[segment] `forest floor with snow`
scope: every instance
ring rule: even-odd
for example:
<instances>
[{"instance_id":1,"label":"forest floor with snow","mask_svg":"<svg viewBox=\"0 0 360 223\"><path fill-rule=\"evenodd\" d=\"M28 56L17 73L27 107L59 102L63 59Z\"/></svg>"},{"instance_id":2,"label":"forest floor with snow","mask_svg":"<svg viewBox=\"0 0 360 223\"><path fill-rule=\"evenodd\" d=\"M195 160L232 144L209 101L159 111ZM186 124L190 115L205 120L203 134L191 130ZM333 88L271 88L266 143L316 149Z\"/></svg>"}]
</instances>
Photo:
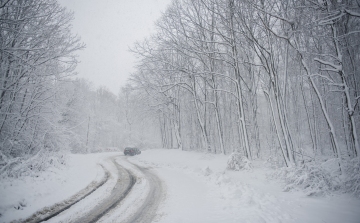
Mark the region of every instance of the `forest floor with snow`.
<instances>
[{"instance_id":1,"label":"forest floor with snow","mask_svg":"<svg viewBox=\"0 0 360 223\"><path fill-rule=\"evenodd\" d=\"M336 223L341 222L360 223L360 199L347 194L334 193L330 195L313 197L306 196L306 192L298 191L283 192L285 184L279 180L269 179L268 175L272 174L274 170L267 167L263 161L253 161L251 170L234 171L226 170L228 156L173 150L158 149L143 151L141 155L126 158L129 162L147 168L157 175L163 181L164 193L154 221L161 223L170 222L174 223L209 222L256 222ZM1 180L0 185L0 222L9 222L13 220L27 217L43 207L52 205L72 196L92 182L104 178L104 171L97 163L103 163L106 158L117 155L122 155L122 153L99 153L84 155L70 155L66 166L50 169L45 172L38 173L36 177L25 177L21 179ZM123 158L116 161L120 164L131 169L130 165ZM141 193L145 186L138 185L134 192ZM117 222L116 218L109 217L113 222ZM104 192L99 191L98 193L106 193L106 183ZM128 202L131 206L131 193ZM108 167L111 172L116 168ZM78 204L86 208L84 204Z\"/></svg>"}]
</instances>

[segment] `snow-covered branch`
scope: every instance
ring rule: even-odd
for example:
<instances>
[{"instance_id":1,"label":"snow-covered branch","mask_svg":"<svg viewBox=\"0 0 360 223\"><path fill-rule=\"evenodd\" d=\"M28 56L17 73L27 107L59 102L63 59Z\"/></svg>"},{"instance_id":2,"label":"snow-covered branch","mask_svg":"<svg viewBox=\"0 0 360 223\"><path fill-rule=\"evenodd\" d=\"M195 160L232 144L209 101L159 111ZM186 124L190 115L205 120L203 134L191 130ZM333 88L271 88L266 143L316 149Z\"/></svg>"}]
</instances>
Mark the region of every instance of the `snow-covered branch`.
<instances>
[{"instance_id":1,"label":"snow-covered branch","mask_svg":"<svg viewBox=\"0 0 360 223\"><path fill-rule=\"evenodd\" d=\"M324 65L331 66L329 67L335 68L331 70L329 69L331 71L338 72L342 70L342 66L341 65L337 65L333 63L319 59L320 58L314 58L314 61L316 61Z\"/></svg>"}]
</instances>

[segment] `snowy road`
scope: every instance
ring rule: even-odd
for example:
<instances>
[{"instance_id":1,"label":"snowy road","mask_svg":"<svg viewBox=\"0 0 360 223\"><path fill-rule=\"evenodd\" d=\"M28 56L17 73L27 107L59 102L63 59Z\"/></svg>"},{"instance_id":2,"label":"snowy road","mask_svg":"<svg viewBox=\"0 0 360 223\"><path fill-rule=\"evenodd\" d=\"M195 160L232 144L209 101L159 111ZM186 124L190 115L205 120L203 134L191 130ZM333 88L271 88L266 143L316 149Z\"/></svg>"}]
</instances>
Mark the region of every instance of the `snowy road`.
<instances>
[{"instance_id":1,"label":"snowy road","mask_svg":"<svg viewBox=\"0 0 360 223\"><path fill-rule=\"evenodd\" d=\"M110 159L117 167L118 179L109 197L105 199L95 207L87 214L75 221L79 223L88 222L96 222L108 212L115 207L125 198L132 188L136 180L134 175L130 172L115 162L115 156Z\"/></svg>"},{"instance_id":2,"label":"snowy road","mask_svg":"<svg viewBox=\"0 0 360 223\"><path fill-rule=\"evenodd\" d=\"M71 155L68 166L62 169L54 169L44 173L35 178L13 180L8 182L0 182L0 223L13 222L31 222L23 221L37 211L46 211L51 212L54 205L64 203L64 199L84 197L79 201L74 202L72 206L45 222L73 222L124 223L137 222L148 223L152 222L163 223L196 223L200 222L215 223L219 222L230 223L242 222L255 223L261 222L272 223L316 223L320 222L333 223L343 222L358 223L360 218L360 200L347 194L335 194L323 197L308 197L302 191L283 192L282 183L277 181L268 179L267 174L272 171L262 167L262 163L254 161L254 168L249 171L226 171L226 164L227 156L170 150L147 150L138 156L126 157L119 153L112 153L77 155ZM78 196L77 192L82 191L87 188L93 193L82 193L89 196ZM26 204L22 209L15 208L19 200ZM32 222L42 222L38 219ZM98 187L93 185L102 185Z\"/></svg>"},{"instance_id":3,"label":"snowy road","mask_svg":"<svg viewBox=\"0 0 360 223\"><path fill-rule=\"evenodd\" d=\"M149 183L150 189L148 194L145 200L142 205L134 215L129 219L125 222L132 223L151 223L154 218L156 214L157 209L160 203L163 191L162 187L162 183L161 181L156 174L152 173L148 168L141 167L136 165L133 165L137 168L145 175L147 180Z\"/></svg>"},{"instance_id":4,"label":"snowy road","mask_svg":"<svg viewBox=\"0 0 360 223\"><path fill-rule=\"evenodd\" d=\"M90 185L92 192L85 195L75 195L76 199L72 198L70 202L63 202L44 209L23 222L72 222L76 223L93 222L115 222L134 223L138 222L145 223L150 223L154 219L156 211L159 205L163 193L161 180L150 169L135 165L129 162L125 156L114 155L106 158L103 162L105 173L102 181L94 186L94 182Z\"/></svg>"},{"instance_id":5,"label":"snowy road","mask_svg":"<svg viewBox=\"0 0 360 223\"><path fill-rule=\"evenodd\" d=\"M133 223L137 222L148 223L152 222L156 212L156 210L159 205L161 196L163 192L160 179L153 173L149 169L134 165L127 161L126 157L120 156L115 156L108 159L117 169L116 174L112 168L112 177L117 177L116 184L112 186L111 193L105 198L97 203L97 205L90 210L84 213L82 217L76 217L72 216L71 222L83 223L84 222L129 222ZM54 222L58 221L54 218ZM109 190L110 186L106 189ZM125 212L121 210L126 210Z\"/></svg>"}]
</instances>

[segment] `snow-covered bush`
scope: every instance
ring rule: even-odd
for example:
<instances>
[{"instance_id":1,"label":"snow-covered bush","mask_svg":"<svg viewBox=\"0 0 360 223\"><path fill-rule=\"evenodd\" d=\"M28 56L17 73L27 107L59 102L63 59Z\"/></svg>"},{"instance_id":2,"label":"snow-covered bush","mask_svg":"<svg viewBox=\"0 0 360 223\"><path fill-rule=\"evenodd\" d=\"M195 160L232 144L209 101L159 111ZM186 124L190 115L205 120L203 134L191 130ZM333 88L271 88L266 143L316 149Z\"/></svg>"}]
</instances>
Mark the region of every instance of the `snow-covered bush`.
<instances>
[{"instance_id":1,"label":"snow-covered bush","mask_svg":"<svg viewBox=\"0 0 360 223\"><path fill-rule=\"evenodd\" d=\"M338 190L341 184L339 177L334 174L332 174L320 164L314 161L312 162L304 163L298 166L290 167L285 167L278 170L273 176L285 180L286 184L284 191L289 191L293 190L297 188L302 189L309 196L327 194L332 191Z\"/></svg>"},{"instance_id":2,"label":"snow-covered bush","mask_svg":"<svg viewBox=\"0 0 360 223\"><path fill-rule=\"evenodd\" d=\"M234 152L229 156L229 158L227 162L227 169L232 170L238 171L243 169L247 170L252 169L252 165L250 161L246 157L241 155L240 153Z\"/></svg>"},{"instance_id":3,"label":"snow-covered bush","mask_svg":"<svg viewBox=\"0 0 360 223\"><path fill-rule=\"evenodd\" d=\"M333 158L325 160L307 162L297 166L291 167L283 167L274 172L270 177L284 180L286 184L283 191L291 191L297 189L305 191L308 196L329 194L336 191L346 193L351 193L360 198L360 158L355 158L347 160L345 159L342 160L342 170L341 172L338 160L339 159Z\"/></svg>"},{"instance_id":4,"label":"snow-covered bush","mask_svg":"<svg viewBox=\"0 0 360 223\"><path fill-rule=\"evenodd\" d=\"M202 170L204 176L208 176L212 174L213 172L208 166Z\"/></svg>"},{"instance_id":5,"label":"snow-covered bush","mask_svg":"<svg viewBox=\"0 0 360 223\"><path fill-rule=\"evenodd\" d=\"M360 158L358 157L359 158L355 158L348 161L346 167L346 177L344 185L344 190L347 192L355 194L358 197L360 197Z\"/></svg>"},{"instance_id":6,"label":"snow-covered bush","mask_svg":"<svg viewBox=\"0 0 360 223\"><path fill-rule=\"evenodd\" d=\"M1 167L0 172L0 178L12 177L17 178L21 176L37 176L37 173L45 170L52 166L54 167L58 167L62 166L66 164L66 153L62 152L48 152L50 151L45 152L39 151L36 155L31 157L27 159L23 157L24 158L16 158L9 161L6 165Z\"/></svg>"},{"instance_id":7,"label":"snow-covered bush","mask_svg":"<svg viewBox=\"0 0 360 223\"><path fill-rule=\"evenodd\" d=\"M283 160L281 156L273 155L269 155L265 163L266 166L273 169L276 169L285 165Z\"/></svg>"}]
</instances>

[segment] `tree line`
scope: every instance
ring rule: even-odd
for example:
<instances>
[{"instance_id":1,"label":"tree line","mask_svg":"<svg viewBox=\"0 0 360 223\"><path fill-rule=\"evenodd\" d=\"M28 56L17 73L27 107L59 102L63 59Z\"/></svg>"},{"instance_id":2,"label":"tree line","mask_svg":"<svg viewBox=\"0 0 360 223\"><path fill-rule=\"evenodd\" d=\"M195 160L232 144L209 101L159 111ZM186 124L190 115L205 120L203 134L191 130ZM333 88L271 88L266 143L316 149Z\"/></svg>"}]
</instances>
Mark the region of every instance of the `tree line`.
<instances>
[{"instance_id":1,"label":"tree line","mask_svg":"<svg viewBox=\"0 0 360 223\"><path fill-rule=\"evenodd\" d=\"M358 1L352 0L300 0L240 0L174 0L156 24L157 30L151 37L136 43L132 50L138 57L137 71L131 77L132 92L149 101L148 110L157 115L159 121L163 147L205 151L225 154L235 151L240 152L249 159L264 157L273 159L285 166L293 166L302 161L320 159L324 157L335 157L341 166L342 159L358 157L360 150L359 142L360 122L360 72L359 68L360 56L360 6Z\"/></svg>"}]
</instances>

